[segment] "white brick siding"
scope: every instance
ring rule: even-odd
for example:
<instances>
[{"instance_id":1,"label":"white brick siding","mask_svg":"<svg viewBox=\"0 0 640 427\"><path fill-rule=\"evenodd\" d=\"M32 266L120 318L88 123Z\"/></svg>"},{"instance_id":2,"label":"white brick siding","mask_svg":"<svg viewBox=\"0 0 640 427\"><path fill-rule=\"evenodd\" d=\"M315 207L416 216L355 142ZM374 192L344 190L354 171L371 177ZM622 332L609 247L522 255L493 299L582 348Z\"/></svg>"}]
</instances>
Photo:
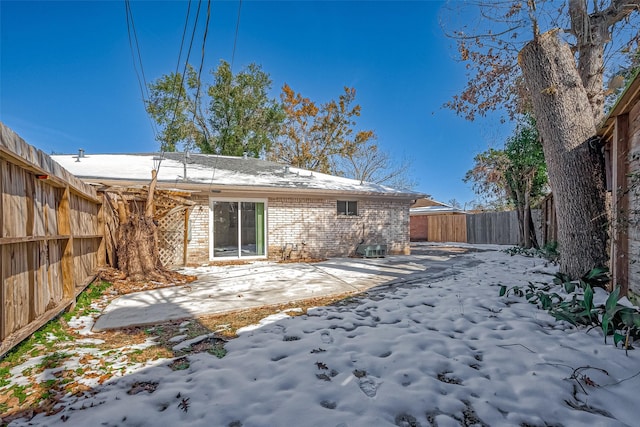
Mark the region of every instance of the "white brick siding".
<instances>
[{"instance_id":1,"label":"white brick siding","mask_svg":"<svg viewBox=\"0 0 640 427\"><path fill-rule=\"evenodd\" d=\"M367 244L388 244L388 252L395 254L409 254L409 201L358 200L358 216L345 216L337 214L337 199L271 198L269 202L268 216L269 254L270 258L295 257L304 257L321 258L353 255L358 244L363 240Z\"/></svg>"},{"instance_id":2,"label":"white brick siding","mask_svg":"<svg viewBox=\"0 0 640 427\"><path fill-rule=\"evenodd\" d=\"M386 244L390 254L409 254L409 201L377 200L370 199L358 200L358 216L337 215L337 199L291 198L269 198L267 204L268 257L272 259L282 259L339 257L353 255L358 244L363 240L367 244ZM188 264L201 264L209 262L209 198L200 197L192 199L198 204L190 209L190 228L187 259ZM339 200L351 200L346 197Z\"/></svg>"},{"instance_id":3,"label":"white brick siding","mask_svg":"<svg viewBox=\"0 0 640 427\"><path fill-rule=\"evenodd\" d=\"M199 264L208 263L209 259L209 199L204 197L197 198L195 197L191 199L197 204L190 209L189 224L189 230L187 250L187 264Z\"/></svg>"}]
</instances>

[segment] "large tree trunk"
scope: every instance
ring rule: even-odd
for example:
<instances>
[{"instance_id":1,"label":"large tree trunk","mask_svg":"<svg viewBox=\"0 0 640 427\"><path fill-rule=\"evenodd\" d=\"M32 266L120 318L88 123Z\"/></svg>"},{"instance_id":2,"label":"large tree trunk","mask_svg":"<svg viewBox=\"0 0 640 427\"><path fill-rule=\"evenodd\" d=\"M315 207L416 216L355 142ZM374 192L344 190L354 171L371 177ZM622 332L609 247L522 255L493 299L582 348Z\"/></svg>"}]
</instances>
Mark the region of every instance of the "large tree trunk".
<instances>
[{"instance_id":1,"label":"large tree trunk","mask_svg":"<svg viewBox=\"0 0 640 427\"><path fill-rule=\"evenodd\" d=\"M605 265L607 260L607 218L605 206L605 190L602 158L599 147L590 140L596 133L596 124L587 93L576 68L574 57L568 45L560 41L555 30L540 36L526 45L520 53L519 62L530 94L547 164L550 183L554 195L558 225L558 238L560 246L560 270L573 277L579 277L594 267Z\"/></svg>"},{"instance_id":2,"label":"large tree trunk","mask_svg":"<svg viewBox=\"0 0 640 427\"><path fill-rule=\"evenodd\" d=\"M576 48L578 52L578 71L592 109L593 116L598 124L604 117L604 108L605 94L603 88L604 74L602 70L604 63L604 46L610 39L608 24L601 14L589 15L586 0L569 0L569 13L571 20L571 32L576 38Z\"/></svg>"},{"instance_id":3,"label":"large tree trunk","mask_svg":"<svg viewBox=\"0 0 640 427\"><path fill-rule=\"evenodd\" d=\"M130 280L137 281L164 281L166 271L159 261L159 255L157 246L156 227L151 218L134 213L130 214L126 223L121 224L118 233L118 269L125 273Z\"/></svg>"},{"instance_id":4,"label":"large tree trunk","mask_svg":"<svg viewBox=\"0 0 640 427\"><path fill-rule=\"evenodd\" d=\"M119 208L120 226L118 230L118 247L117 251L118 269L125 273L128 279L135 281L152 281L165 282L172 279L172 273L161 265L157 241L157 227L153 219L154 211L154 195L157 179L157 171L153 170L144 212L134 212L126 208L126 203L121 194L121 202Z\"/></svg>"}]
</instances>

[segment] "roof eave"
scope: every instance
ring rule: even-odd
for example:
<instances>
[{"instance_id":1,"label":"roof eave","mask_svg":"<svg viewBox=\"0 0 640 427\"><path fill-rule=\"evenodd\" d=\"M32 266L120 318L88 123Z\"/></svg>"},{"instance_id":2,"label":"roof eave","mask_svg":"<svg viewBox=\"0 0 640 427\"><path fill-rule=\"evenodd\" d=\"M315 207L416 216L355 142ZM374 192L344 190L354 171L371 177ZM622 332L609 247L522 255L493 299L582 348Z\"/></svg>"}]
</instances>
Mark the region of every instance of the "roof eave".
<instances>
[{"instance_id":1,"label":"roof eave","mask_svg":"<svg viewBox=\"0 0 640 427\"><path fill-rule=\"evenodd\" d=\"M272 196L297 194L312 195L317 197L328 196L326 197L347 196L361 198L379 198L408 200L412 200L425 196L421 193L403 192L383 192L305 188L286 187L257 185L226 185L203 183L190 181L182 182L177 182L174 180L158 180L158 186L163 188L167 187L176 188L204 193L218 194L228 192L249 194L258 192L264 194ZM115 185L119 186L142 185L148 184L150 180L140 180L121 178L111 178L84 176L77 176L82 180L88 183L95 183L101 185Z\"/></svg>"},{"instance_id":2,"label":"roof eave","mask_svg":"<svg viewBox=\"0 0 640 427\"><path fill-rule=\"evenodd\" d=\"M633 101L637 100L640 95L640 68L635 74L632 81L619 98L614 106L602 122L598 128L597 135L608 141L612 138L615 127L615 118L620 115L627 113L634 107Z\"/></svg>"}]
</instances>

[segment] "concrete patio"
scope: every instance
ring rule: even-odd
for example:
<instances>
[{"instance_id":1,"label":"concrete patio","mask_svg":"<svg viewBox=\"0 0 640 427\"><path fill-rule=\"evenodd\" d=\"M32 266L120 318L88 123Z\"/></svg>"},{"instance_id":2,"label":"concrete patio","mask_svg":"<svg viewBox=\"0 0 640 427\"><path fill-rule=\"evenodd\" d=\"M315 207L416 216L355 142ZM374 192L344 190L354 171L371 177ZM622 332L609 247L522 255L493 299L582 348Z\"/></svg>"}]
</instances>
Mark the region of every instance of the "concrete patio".
<instances>
[{"instance_id":1,"label":"concrete patio","mask_svg":"<svg viewBox=\"0 0 640 427\"><path fill-rule=\"evenodd\" d=\"M215 314L261 306L284 303L325 296L362 292L379 285L386 285L414 280L435 280L455 273L456 269L472 261L462 254L470 249L425 245L419 245L413 248L413 256L389 256L385 258L349 258L331 259L316 263L278 263L258 260L252 264L216 267L184 268L181 272L198 276L198 280L186 285L139 292L122 296L114 300L99 317L93 329L97 331L152 324L208 314Z\"/></svg>"}]
</instances>

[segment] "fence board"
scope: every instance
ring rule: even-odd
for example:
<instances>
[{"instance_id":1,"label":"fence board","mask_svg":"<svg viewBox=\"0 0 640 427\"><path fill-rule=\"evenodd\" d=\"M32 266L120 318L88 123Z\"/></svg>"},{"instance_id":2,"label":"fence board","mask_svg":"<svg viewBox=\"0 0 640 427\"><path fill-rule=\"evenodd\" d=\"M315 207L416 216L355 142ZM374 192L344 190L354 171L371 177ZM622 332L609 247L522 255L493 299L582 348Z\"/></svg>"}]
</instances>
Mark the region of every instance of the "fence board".
<instances>
[{"instance_id":1,"label":"fence board","mask_svg":"<svg viewBox=\"0 0 640 427\"><path fill-rule=\"evenodd\" d=\"M98 228L97 215L99 206L98 205L75 194L70 194L69 202L70 216L70 226L74 235L94 235L98 234Z\"/></svg>"},{"instance_id":2,"label":"fence board","mask_svg":"<svg viewBox=\"0 0 640 427\"><path fill-rule=\"evenodd\" d=\"M57 223L57 212L59 200L61 199L61 190L51 186L45 186L43 193L43 204L44 216L46 225L45 230L45 235L58 235L59 233Z\"/></svg>"},{"instance_id":3,"label":"fence board","mask_svg":"<svg viewBox=\"0 0 640 427\"><path fill-rule=\"evenodd\" d=\"M52 160L49 156L29 145L0 122L0 214L0 278L2 282L0 289L0 356L36 330L66 307L73 305L75 296L89 283L100 260L104 260L104 256L98 257L102 239L97 214L100 208L100 202L94 189L78 180Z\"/></svg>"},{"instance_id":4,"label":"fence board","mask_svg":"<svg viewBox=\"0 0 640 427\"><path fill-rule=\"evenodd\" d=\"M2 174L4 175L2 193L4 208L6 212L2 219L3 237L23 237L29 235L26 231L26 221L22 218L27 209L25 193L25 175L24 171L15 165L2 161Z\"/></svg>"},{"instance_id":5,"label":"fence board","mask_svg":"<svg viewBox=\"0 0 640 427\"><path fill-rule=\"evenodd\" d=\"M62 265L63 247L66 243L66 240L56 240L54 241L50 241L48 247L48 269L47 273L48 285L49 301L53 301L55 303L62 299L63 292Z\"/></svg>"},{"instance_id":6,"label":"fence board","mask_svg":"<svg viewBox=\"0 0 640 427\"><path fill-rule=\"evenodd\" d=\"M2 259L3 269L3 275L2 279L3 285L2 293L4 302L3 307L4 327L3 336L8 335L27 325L29 321L29 307L27 303L29 300L29 278L28 261L26 257L22 256L27 250L27 243L16 243L3 247Z\"/></svg>"},{"instance_id":7,"label":"fence board","mask_svg":"<svg viewBox=\"0 0 640 427\"><path fill-rule=\"evenodd\" d=\"M467 238L466 223L466 215L435 215L427 217L427 237L428 241L437 242L466 242Z\"/></svg>"},{"instance_id":8,"label":"fence board","mask_svg":"<svg viewBox=\"0 0 640 427\"><path fill-rule=\"evenodd\" d=\"M98 247L101 239L97 238L74 238L73 243L73 248L74 280L76 286L80 284L97 269L97 260L96 256Z\"/></svg>"},{"instance_id":9,"label":"fence board","mask_svg":"<svg viewBox=\"0 0 640 427\"><path fill-rule=\"evenodd\" d=\"M543 201L541 204L542 218L541 220L542 224L542 240L539 244L543 245L554 242L557 242L557 220L555 210L553 194L549 194Z\"/></svg>"},{"instance_id":10,"label":"fence board","mask_svg":"<svg viewBox=\"0 0 640 427\"><path fill-rule=\"evenodd\" d=\"M516 211L507 211L503 212L488 212L471 215L467 219L467 237L468 243L479 244L492 244L515 245L520 243L519 226Z\"/></svg>"}]
</instances>

